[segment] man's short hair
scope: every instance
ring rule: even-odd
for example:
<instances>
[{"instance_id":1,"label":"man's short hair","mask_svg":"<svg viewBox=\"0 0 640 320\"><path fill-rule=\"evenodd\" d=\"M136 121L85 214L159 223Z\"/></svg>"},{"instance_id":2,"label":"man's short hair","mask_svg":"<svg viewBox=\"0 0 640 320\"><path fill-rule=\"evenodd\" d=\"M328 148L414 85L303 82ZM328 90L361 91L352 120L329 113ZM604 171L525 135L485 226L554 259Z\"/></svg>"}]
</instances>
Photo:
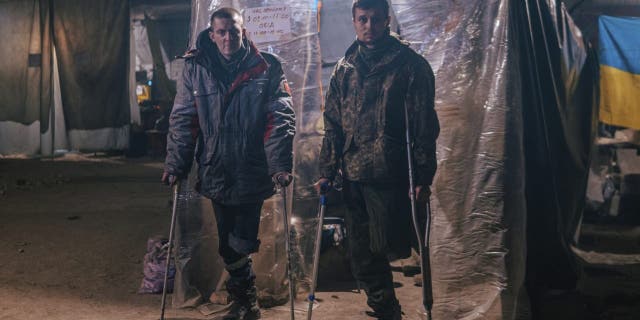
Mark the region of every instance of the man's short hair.
<instances>
[{"instance_id":1,"label":"man's short hair","mask_svg":"<svg viewBox=\"0 0 640 320\"><path fill-rule=\"evenodd\" d=\"M356 19L355 18L355 9L357 8L367 10L376 8L381 9L385 17L389 16L389 5L387 0L353 0L352 7L352 18Z\"/></svg>"},{"instance_id":2,"label":"man's short hair","mask_svg":"<svg viewBox=\"0 0 640 320\"><path fill-rule=\"evenodd\" d=\"M243 19L241 13L237 10L233 8L229 7L223 7L213 12L211 16L210 21L211 26L213 26L213 21L215 18L222 19L232 19L237 22L241 25L243 25Z\"/></svg>"}]
</instances>

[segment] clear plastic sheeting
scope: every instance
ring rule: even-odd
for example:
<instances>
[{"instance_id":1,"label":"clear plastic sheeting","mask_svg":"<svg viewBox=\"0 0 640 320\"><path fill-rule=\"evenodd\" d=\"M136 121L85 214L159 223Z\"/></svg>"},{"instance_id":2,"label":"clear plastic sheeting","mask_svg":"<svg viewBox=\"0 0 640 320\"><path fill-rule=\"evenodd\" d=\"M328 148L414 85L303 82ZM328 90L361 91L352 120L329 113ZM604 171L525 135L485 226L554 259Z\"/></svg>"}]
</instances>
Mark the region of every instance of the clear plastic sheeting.
<instances>
[{"instance_id":1,"label":"clear plastic sheeting","mask_svg":"<svg viewBox=\"0 0 640 320\"><path fill-rule=\"evenodd\" d=\"M183 186L178 198L174 253L176 257L176 271L175 288L172 297L172 307L177 308L195 307L206 302L219 284L224 268L224 263L217 253L218 249L218 235L211 201L193 190L196 179L195 169L193 169L188 179L181 182ZM253 265L257 277L258 299L262 307L282 305L288 301L286 262L282 213L283 203L281 195L277 194L264 203L261 215L259 237L261 244L259 252L252 255ZM303 224L300 218L292 217L291 222L292 258L298 290L302 299L308 290L310 266L307 260L312 258L311 246L301 247L301 243L309 243L314 232L315 220Z\"/></svg>"},{"instance_id":2,"label":"clear plastic sheeting","mask_svg":"<svg viewBox=\"0 0 640 320\"><path fill-rule=\"evenodd\" d=\"M216 252L216 248L206 248L205 251L200 251L206 245L208 237L203 231L207 218L212 219L211 210L206 210L207 200L193 190L194 173L188 179L181 182L183 186L178 198L175 234L176 244L172 253L175 261L176 273L172 298L172 306L176 308L195 307L201 303L204 297L200 289L202 283L211 282L210 278L214 273L221 274L222 268L203 268L198 264L199 256L208 252ZM196 275L204 276L206 279L196 279Z\"/></svg>"},{"instance_id":3,"label":"clear plastic sheeting","mask_svg":"<svg viewBox=\"0 0 640 320\"><path fill-rule=\"evenodd\" d=\"M214 213L210 200L198 194L194 189L197 178L196 169L192 168L189 178L181 181L182 187L178 199L174 249L176 268L175 288L172 297L172 307L177 308L195 307L208 302L210 296L219 285L224 271L224 263L218 253L218 236ZM284 236L281 213L282 200L278 194L265 202L262 211L259 237L261 244L259 252L253 255L253 264L257 277L258 298L262 306L271 306L285 304L288 300L288 293L285 281L286 275L286 258L284 250ZM299 260L302 255L298 253L295 257Z\"/></svg>"},{"instance_id":4,"label":"clear plastic sheeting","mask_svg":"<svg viewBox=\"0 0 640 320\"><path fill-rule=\"evenodd\" d=\"M432 190L433 221L430 240L435 319L521 319L527 317L527 294L525 288L525 270L561 270L560 275L571 280L571 255L567 249L574 236L584 201L593 134L594 80L593 58L565 9L554 1L509 1L391 0L391 9L399 34L430 62L436 75L436 109L442 126L437 149L438 169ZM195 35L208 26L211 13L220 7L231 6L241 9L274 6L288 6L291 11L291 37L285 41L259 43L258 48L277 54L283 61L283 68L293 90L298 129L294 146L294 185L289 188L296 281L300 293L308 287L316 220L317 200L311 186L317 175L317 157L320 148L322 129L321 113L320 60L331 64L338 56L336 47L327 50L331 55L322 60L315 1L196 1L192 2L191 34ZM263 207L260 235L262 245L254 260L259 291L275 305L287 302L287 286L281 197L275 194ZM553 282L544 272L536 272L532 279ZM535 251L539 256L528 254L527 242L536 242ZM535 263L527 266L527 257Z\"/></svg>"},{"instance_id":5,"label":"clear plastic sheeting","mask_svg":"<svg viewBox=\"0 0 640 320\"><path fill-rule=\"evenodd\" d=\"M433 319L515 319L518 308L518 299L524 290L525 238L524 159L522 153L522 124L520 86L518 79L518 56L510 41L510 1L417 1L392 1L402 37L430 62L436 76L436 108L441 126L441 133L437 143L438 170L432 188L431 264L434 302Z\"/></svg>"},{"instance_id":6,"label":"clear plastic sheeting","mask_svg":"<svg viewBox=\"0 0 640 320\"><path fill-rule=\"evenodd\" d=\"M191 46L195 44L197 34L209 26L209 20L212 12L222 7L233 7L242 10L260 7L287 6L291 15L290 21L291 33L287 40L255 43L259 49L276 55L280 58L293 95L297 130L294 145L294 183L289 187L287 196L292 225L291 231L294 271L300 299L307 297L301 293L308 291L313 249L313 238L317 224L314 218L317 212L317 197L311 186L317 178L317 166L315 161L322 141L321 104L321 70L316 1L301 0L280 2L268 1L199 1L192 1ZM260 251L253 256L259 300L263 306L281 305L288 301L288 282L286 272L287 258L284 246L284 223L282 219L283 202L280 193L265 201L262 212L259 238L261 242ZM203 234L213 234L214 230L205 230ZM215 250L208 254L215 256Z\"/></svg>"},{"instance_id":7,"label":"clear plastic sheeting","mask_svg":"<svg viewBox=\"0 0 640 320\"><path fill-rule=\"evenodd\" d=\"M582 213L594 127L595 87L594 58L588 51L581 34L564 7L555 1L417 1L397 0L392 2L402 36L431 63L436 74L436 106L442 129L438 144L438 168L432 197L434 216L431 238L431 253L435 319L505 319L526 318L525 269L528 284L539 282L550 288L570 287L576 276L572 255L567 249L572 241Z\"/></svg>"},{"instance_id":8,"label":"clear plastic sheeting","mask_svg":"<svg viewBox=\"0 0 640 320\"><path fill-rule=\"evenodd\" d=\"M269 1L225 1L214 0L210 1L194 1L193 5L191 34L196 35L209 26L209 19L212 12L221 7L235 7L241 10L249 8L287 5L291 11L291 36L289 40L270 42L255 43L259 49L277 55L281 60L285 74L293 93L294 107L296 112L297 132L294 147L296 173L294 196L298 198L306 198L314 195L311 186L317 176L315 166L306 167L302 170L298 166L304 158L309 157L315 159L315 154L303 154L313 149L318 152L321 141L321 107L322 102L320 80L320 50L317 21L317 6L316 1L303 0L293 1L288 1L284 3ZM193 36L191 41L192 47L195 40Z\"/></svg>"}]
</instances>

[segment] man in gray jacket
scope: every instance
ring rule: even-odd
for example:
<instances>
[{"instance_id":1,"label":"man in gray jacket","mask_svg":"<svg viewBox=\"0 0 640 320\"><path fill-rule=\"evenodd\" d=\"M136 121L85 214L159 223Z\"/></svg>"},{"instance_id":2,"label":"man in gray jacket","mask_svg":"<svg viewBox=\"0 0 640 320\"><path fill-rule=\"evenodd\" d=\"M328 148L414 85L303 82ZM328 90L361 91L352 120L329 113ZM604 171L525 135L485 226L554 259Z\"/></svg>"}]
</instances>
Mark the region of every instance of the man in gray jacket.
<instances>
[{"instance_id":1,"label":"man in gray jacket","mask_svg":"<svg viewBox=\"0 0 640 320\"><path fill-rule=\"evenodd\" d=\"M222 8L211 14L211 27L200 33L195 50L188 53L170 118L165 169L162 179L166 184L174 184L177 179L186 177L195 158L198 165L197 191L212 200L216 218L219 237L219 252L230 275L227 288L233 300L233 306L221 319L257 319L261 317L256 302L255 278L249 254L257 251L260 243L257 239L262 202L274 193L274 183L286 188L292 179L292 144L295 131L295 119L290 90L279 62L273 55L260 51L246 38L241 14L233 8Z\"/></svg>"}]
</instances>

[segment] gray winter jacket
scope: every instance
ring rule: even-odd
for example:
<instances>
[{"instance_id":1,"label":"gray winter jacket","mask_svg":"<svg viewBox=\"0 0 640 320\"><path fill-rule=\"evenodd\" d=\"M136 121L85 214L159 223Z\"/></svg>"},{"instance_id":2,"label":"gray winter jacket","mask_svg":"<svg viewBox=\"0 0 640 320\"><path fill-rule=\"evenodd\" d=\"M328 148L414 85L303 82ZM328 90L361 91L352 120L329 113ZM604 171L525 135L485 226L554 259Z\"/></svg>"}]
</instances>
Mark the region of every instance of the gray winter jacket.
<instances>
[{"instance_id":1,"label":"gray winter jacket","mask_svg":"<svg viewBox=\"0 0 640 320\"><path fill-rule=\"evenodd\" d=\"M275 188L270 178L274 173L292 170L292 144L295 131L295 119L290 90L279 62L273 55L258 51L250 41L244 40L245 45L249 48L241 63L234 81L228 85L217 76L225 72L217 57L217 46L208 38L206 29L199 36L197 50L186 59L182 77L178 84L176 96L170 118L170 125L167 141L167 156L165 162L165 172L184 178L189 173L194 157L198 165L198 182L195 189L205 196L223 204L239 204L261 201L273 194Z\"/></svg>"}]
</instances>

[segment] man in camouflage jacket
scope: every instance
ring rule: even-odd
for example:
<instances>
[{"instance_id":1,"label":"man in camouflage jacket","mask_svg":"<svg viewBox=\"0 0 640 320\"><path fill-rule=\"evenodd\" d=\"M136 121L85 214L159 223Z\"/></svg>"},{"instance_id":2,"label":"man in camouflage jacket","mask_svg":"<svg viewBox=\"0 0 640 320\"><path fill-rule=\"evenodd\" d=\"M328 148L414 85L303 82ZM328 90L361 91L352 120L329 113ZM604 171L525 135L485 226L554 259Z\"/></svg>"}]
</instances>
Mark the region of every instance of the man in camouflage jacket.
<instances>
[{"instance_id":1,"label":"man in camouflage jacket","mask_svg":"<svg viewBox=\"0 0 640 320\"><path fill-rule=\"evenodd\" d=\"M199 34L196 50L188 54L170 118L165 169L162 180L169 184L175 183L176 179L186 177L195 158L198 164L198 180L195 190L212 200L218 229L219 252L230 275L226 288L234 301L232 307L221 319L259 319L260 315L256 302L255 276L248 255L258 250L259 242L257 238L262 204L274 191L274 183L285 187L291 182L292 158L292 144L295 131L295 119L290 90L279 62L274 56L260 51L246 38L240 13L233 8L221 8L211 15L211 27Z\"/></svg>"},{"instance_id":2,"label":"man in camouflage jacket","mask_svg":"<svg viewBox=\"0 0 640 320\"><path fill-rule=\"evenodd\" d=\"M352 7L353 21L357 39L335 67L325 101L324 119L325 133L320 158L320 179L316 185L330 183L340 172L344 180L343 194L347 207L346 221L351 247L351 257L356 278L364 285L368 298L367 303L374 310L369 314L382 319L401 319L400 306L394 292L389 259L408 257L414 236L411 221L405 130L405 107L409 116L409 128L413 142L412 147L416 195L419 200L427 199L436 168L435 145L439 130L439 123L434 108L434 75L427 61L389 31L389 8L386 0L355 0Z\"/></svg>"}]
</instances>

